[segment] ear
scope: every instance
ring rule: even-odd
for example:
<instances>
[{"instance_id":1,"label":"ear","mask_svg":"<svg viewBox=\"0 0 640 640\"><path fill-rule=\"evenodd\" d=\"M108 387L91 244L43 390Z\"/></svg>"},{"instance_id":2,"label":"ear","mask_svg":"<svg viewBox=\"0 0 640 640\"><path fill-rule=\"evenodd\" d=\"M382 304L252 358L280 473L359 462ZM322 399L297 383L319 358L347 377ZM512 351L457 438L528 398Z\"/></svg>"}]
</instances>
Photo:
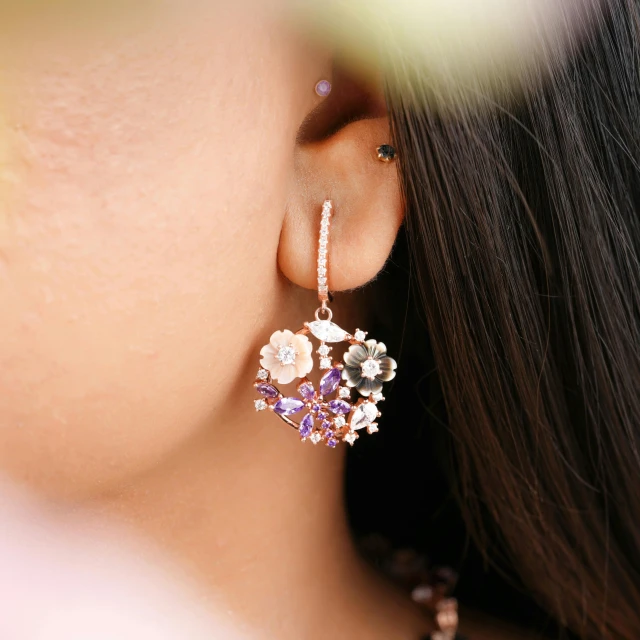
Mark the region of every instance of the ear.
<instances>
[{"instance_id":1,"label":"ear","mask_svg":"<svg viewBox=\"0 0 640 640\"><path fill-rule=\"evenodd\" d=\"M297 144L294 181L281 234L278 259L281 270L286 277L297 285L311 289L316 287L316 260L323 200L332 199L333 212L329 242L328 283L331 292L359 287L375 277L387 261L403 218L403 205L395 161L383 162L378 159L377 147L390 143L389 125L385 108L380 116L380 103L373 109L371 100L361 100L370 113L359 113L360 119L336 128L335 122L354 116L340 109L339 95L329 118L323 108L306 123L306 132L313 131L315 140L304 140ZM354 94L351 90L347 101L350 111L354 106ZM334 83L331 99L340 86ZM323 128L328 128L328 134L324 136Z\"/></svg>"}]
</instances>

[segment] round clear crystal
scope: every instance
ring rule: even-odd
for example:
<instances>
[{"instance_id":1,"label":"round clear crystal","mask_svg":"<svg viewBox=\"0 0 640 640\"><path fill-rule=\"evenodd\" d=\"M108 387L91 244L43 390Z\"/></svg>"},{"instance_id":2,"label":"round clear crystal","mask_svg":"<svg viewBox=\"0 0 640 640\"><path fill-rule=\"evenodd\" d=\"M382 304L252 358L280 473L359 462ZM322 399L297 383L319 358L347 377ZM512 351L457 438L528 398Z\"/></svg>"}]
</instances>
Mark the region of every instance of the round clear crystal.
<instances>
[{"instance_id":1,"label":"round clear crystal","mask_svg":"<svg viewBox=\"0 0 640 640\"><path fill-rule=\"evenodd\" d=\"M345 426L346 422L346 421L343 416L338 416L334 421L335 426L338 428Z\"/></svg>"},{"instance_id":2,"label":"round clear crystal","mask_svg":"<svg viewBox=\"0 0 640 640\"><path fill-rule=\"evenodd\" d=\"M282 365L290 365L295 363L296 355L297 355L295 349L292 345L280 346L276 357Z\"/></svg>"},{"instance_id":3,"label":"round clear crystal","mask_svg":"<svg viewBox=\"0 0 640 640\"><path fill-rule=\"evenodd\" d=\"M330 369L332 365L332 362L330 358L322 358L320 361L320 369Z\"/></svg>"},{"instance_id":4,"label":"round clear crystal","mask_svg":"<svg viewBox=\"0 0 640 640\"><path fill-rule=\"evenodd\" d=\"M331 348L323 343L318 349L318 351L319 355L323 356L327 356L329 353Z\"/></svg>"},{"instance_id":5,"label":"round clear crystal","mask_svg":"<svg viewBox=\"0 0 640 640\"><path fill-rule=\"evenodd\" d=\"M263 399L259 399L254 401L254 403L256 411L262 411L266 409L267 408L267 404L265 400Z\"/></svg>"},{"instance_id":6,"label":"round clear crystal","mask_svg":"<svg viewBox=\"0 0 640 640\"><path fill-rule=\"evenodd\" d=\"M379 374L381 370L379 361L372 358L369 358L362 363L361 368L363 377L373 380Z\"/></svg>"},{"instance_id":7,"label":"round clear crystal","mask_svg":"<svg viewBox=\"0 0 640 640\"><path fill-rule=\"evenodd\" d=\"M358 436L355 432L349 432L349 433L345 435L344 440L350 444L351 445L353 445Z\"/></svg>"},{"instance_id":8,"label":"round clear crystal","mask_svg":"<svg viewBox=\"0 0 640 640\"><path fill-rule=\"evenodd\" d=\"M366 333L360 330L357 330L354 335L355 340L362 342L364 341L366 337Z\"/></svg>"},{"instance_id":9,"label":"round clear crystal","mask_svg":"<svg viewBox=\"0 0 640 640\"><path fill-rule=\"evenodd\" d=\"M351 393L349 388L345 387L341 387L338 392L339 397L343 399L348 398L350 397Z\"/></svg>"},{"instance_id":10,"label":"round clear crystal","mask_svg":"<svg viewBox=\"0 0 640 640\"><path fill-rule=\"evenodd\" d=\"M258 370L257 377L260 380L265 380L268 378L269 372L266 370L262 368Z\"/></svg>"},{"instance_id":11,"label":"round clear crystal","mask_svg":"<svg viewBox=\"0 0 640 640\"><path fill-rule=\"evenodd\" d=\"M313 444L317 444L319 443L321 439L321 435L319 433L315 432L309 438Z\"/></svg>"}]
</instances>

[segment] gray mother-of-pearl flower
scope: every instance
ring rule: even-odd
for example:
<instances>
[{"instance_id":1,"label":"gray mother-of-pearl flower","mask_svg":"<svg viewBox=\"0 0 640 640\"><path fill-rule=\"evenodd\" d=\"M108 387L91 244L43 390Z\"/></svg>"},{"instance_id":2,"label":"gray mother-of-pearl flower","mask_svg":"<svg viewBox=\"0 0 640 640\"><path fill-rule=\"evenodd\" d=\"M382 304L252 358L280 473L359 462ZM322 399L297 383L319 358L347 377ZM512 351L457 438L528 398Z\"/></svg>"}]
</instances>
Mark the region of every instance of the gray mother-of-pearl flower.
<instances>
[{"instance_id":1,"label":"gray mother-of-pearl flower","mask_svg":"<svg viewBox=\"0 0 640 640\"><path fill-rule=\"evenodd\" d=\"M387 349L385 343L379 343L372 339L366 341L362 344L351 345L349 349L344 355L343 360L345 364L342 375L348 387L355 387L360 394L367 397L371 394L381 393L382 383L392 380L396 374L397 363L387 355ZM376 361L379 369L373 378L366 377L363 372L363 364L365 364L365 370L375 370L375 367L367 367L365 363L370 360Z\"/></svg>"}]
</instances>

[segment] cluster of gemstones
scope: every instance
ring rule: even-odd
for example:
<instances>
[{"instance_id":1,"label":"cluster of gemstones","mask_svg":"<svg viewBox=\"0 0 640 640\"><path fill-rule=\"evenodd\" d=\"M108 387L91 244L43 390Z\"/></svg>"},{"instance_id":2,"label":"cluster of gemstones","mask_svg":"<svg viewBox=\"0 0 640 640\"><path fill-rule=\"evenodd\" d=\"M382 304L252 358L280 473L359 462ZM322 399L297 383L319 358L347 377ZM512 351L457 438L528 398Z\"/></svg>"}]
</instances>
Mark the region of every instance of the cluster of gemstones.
<instances>
[{"instance_id":1,"label":"cluster of gemstones","mask_svg":"<svg viewBox=\"0 0 640 640\"><path fill-rule=\"evenodd\" d=\"M337 364L322 376L317 391L307 378L303 378L297 386L298 397L284 397L273 384L268 371L264 369L259 370L255 384L255 388L262 397L254 402L257 411L269 409L284 419L307 410L297 427L302 441L310 440L314 445L323 442L328 446L334 449L341 440L352 445L358 437L357 431L366 427L369 434L379 431L375 419L381 415L375 403L383 399L382 396L365 401L360 400L355 406L351 401L351 391L349 387L340 385L342 374L342 364Z\"/></svg>"},{"instance_id":2,"label":"cluster of gemstones","mask_svg":"<svg viewBox=\"0 0 640 640\"><path fill-rule=\"evenodd\" d=\"M396 362L386 355L386 346L373 340L366 340L366 333L359 330L352 336L330 321L321 320L307 324L297 335L287 331L274 333L269 344L262 349L263 363L269 363L258 371L254 386L261 397L254 401L256 411L271 410L283 420L298 430L302 440L335 448L341 441L353 445L359 436L357 432L365 428L370 435L378 431L377 419L381 415L376 404L384 399L381 392L383 382L395 377ZM309 370L306 333L310 333L322 341L317 352L320 357L320 369L325 371L316 388L306 375L298 375L297 396L284 396L275 385L278 376L290 381L291 371L282 367L302 367L301 372ZM333 360L329 357L331 349L327 343L347 341L352 345L344 356L344 363ZM360 397L354 402L351 395L355 389ZM303 417L295 423L290 417L298 414ZM294 356L295 348L300 357L299 363Z\"/></svg>"}]
</instances>

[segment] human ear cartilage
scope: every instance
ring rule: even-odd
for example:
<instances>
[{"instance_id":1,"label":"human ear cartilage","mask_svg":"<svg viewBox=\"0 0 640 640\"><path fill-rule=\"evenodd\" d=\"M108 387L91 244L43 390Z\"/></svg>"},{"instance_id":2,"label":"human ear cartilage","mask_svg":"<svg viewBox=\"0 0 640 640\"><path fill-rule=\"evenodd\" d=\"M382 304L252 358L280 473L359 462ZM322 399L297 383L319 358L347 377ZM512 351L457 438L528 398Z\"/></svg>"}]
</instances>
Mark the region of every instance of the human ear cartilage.
<instances>
[{"instance_id":1,"label":"human ear cartilage","mask_svg":"<svg viewBox=\"0 0 640 640\"><path fill-rule=\"evenodd\" d=\"M366 332L358 329L351 335L332 321L332 312L329 307L329 276L328 245L333 206L329 199L322 206L317 267L319 307L312 322L305 322L303 327L295 333L289 330L277 331L272 334L268 343L260 350L261 360L254 387L261 397L253 402L257 411L270 410L298 431L302 440L335 448L341 441L353 445L359 436L358 431L366 429L369 435L378 431L377 419L382 415L376 405L383 400L382 385L395 377L397 364L387 353L385 344L368 338ZM314 368L313 347L310 336L320 342L316 351L319 369L324 372L316 388L308 376ZM339 362L330 356L334 346L344 342L350 345ZM295 382L298 396L282 394L275 384L286 385ZM291 417L306 411L299 423ZM351 400L355 389L357 400Z\"/></svg>"}]
</instances>

